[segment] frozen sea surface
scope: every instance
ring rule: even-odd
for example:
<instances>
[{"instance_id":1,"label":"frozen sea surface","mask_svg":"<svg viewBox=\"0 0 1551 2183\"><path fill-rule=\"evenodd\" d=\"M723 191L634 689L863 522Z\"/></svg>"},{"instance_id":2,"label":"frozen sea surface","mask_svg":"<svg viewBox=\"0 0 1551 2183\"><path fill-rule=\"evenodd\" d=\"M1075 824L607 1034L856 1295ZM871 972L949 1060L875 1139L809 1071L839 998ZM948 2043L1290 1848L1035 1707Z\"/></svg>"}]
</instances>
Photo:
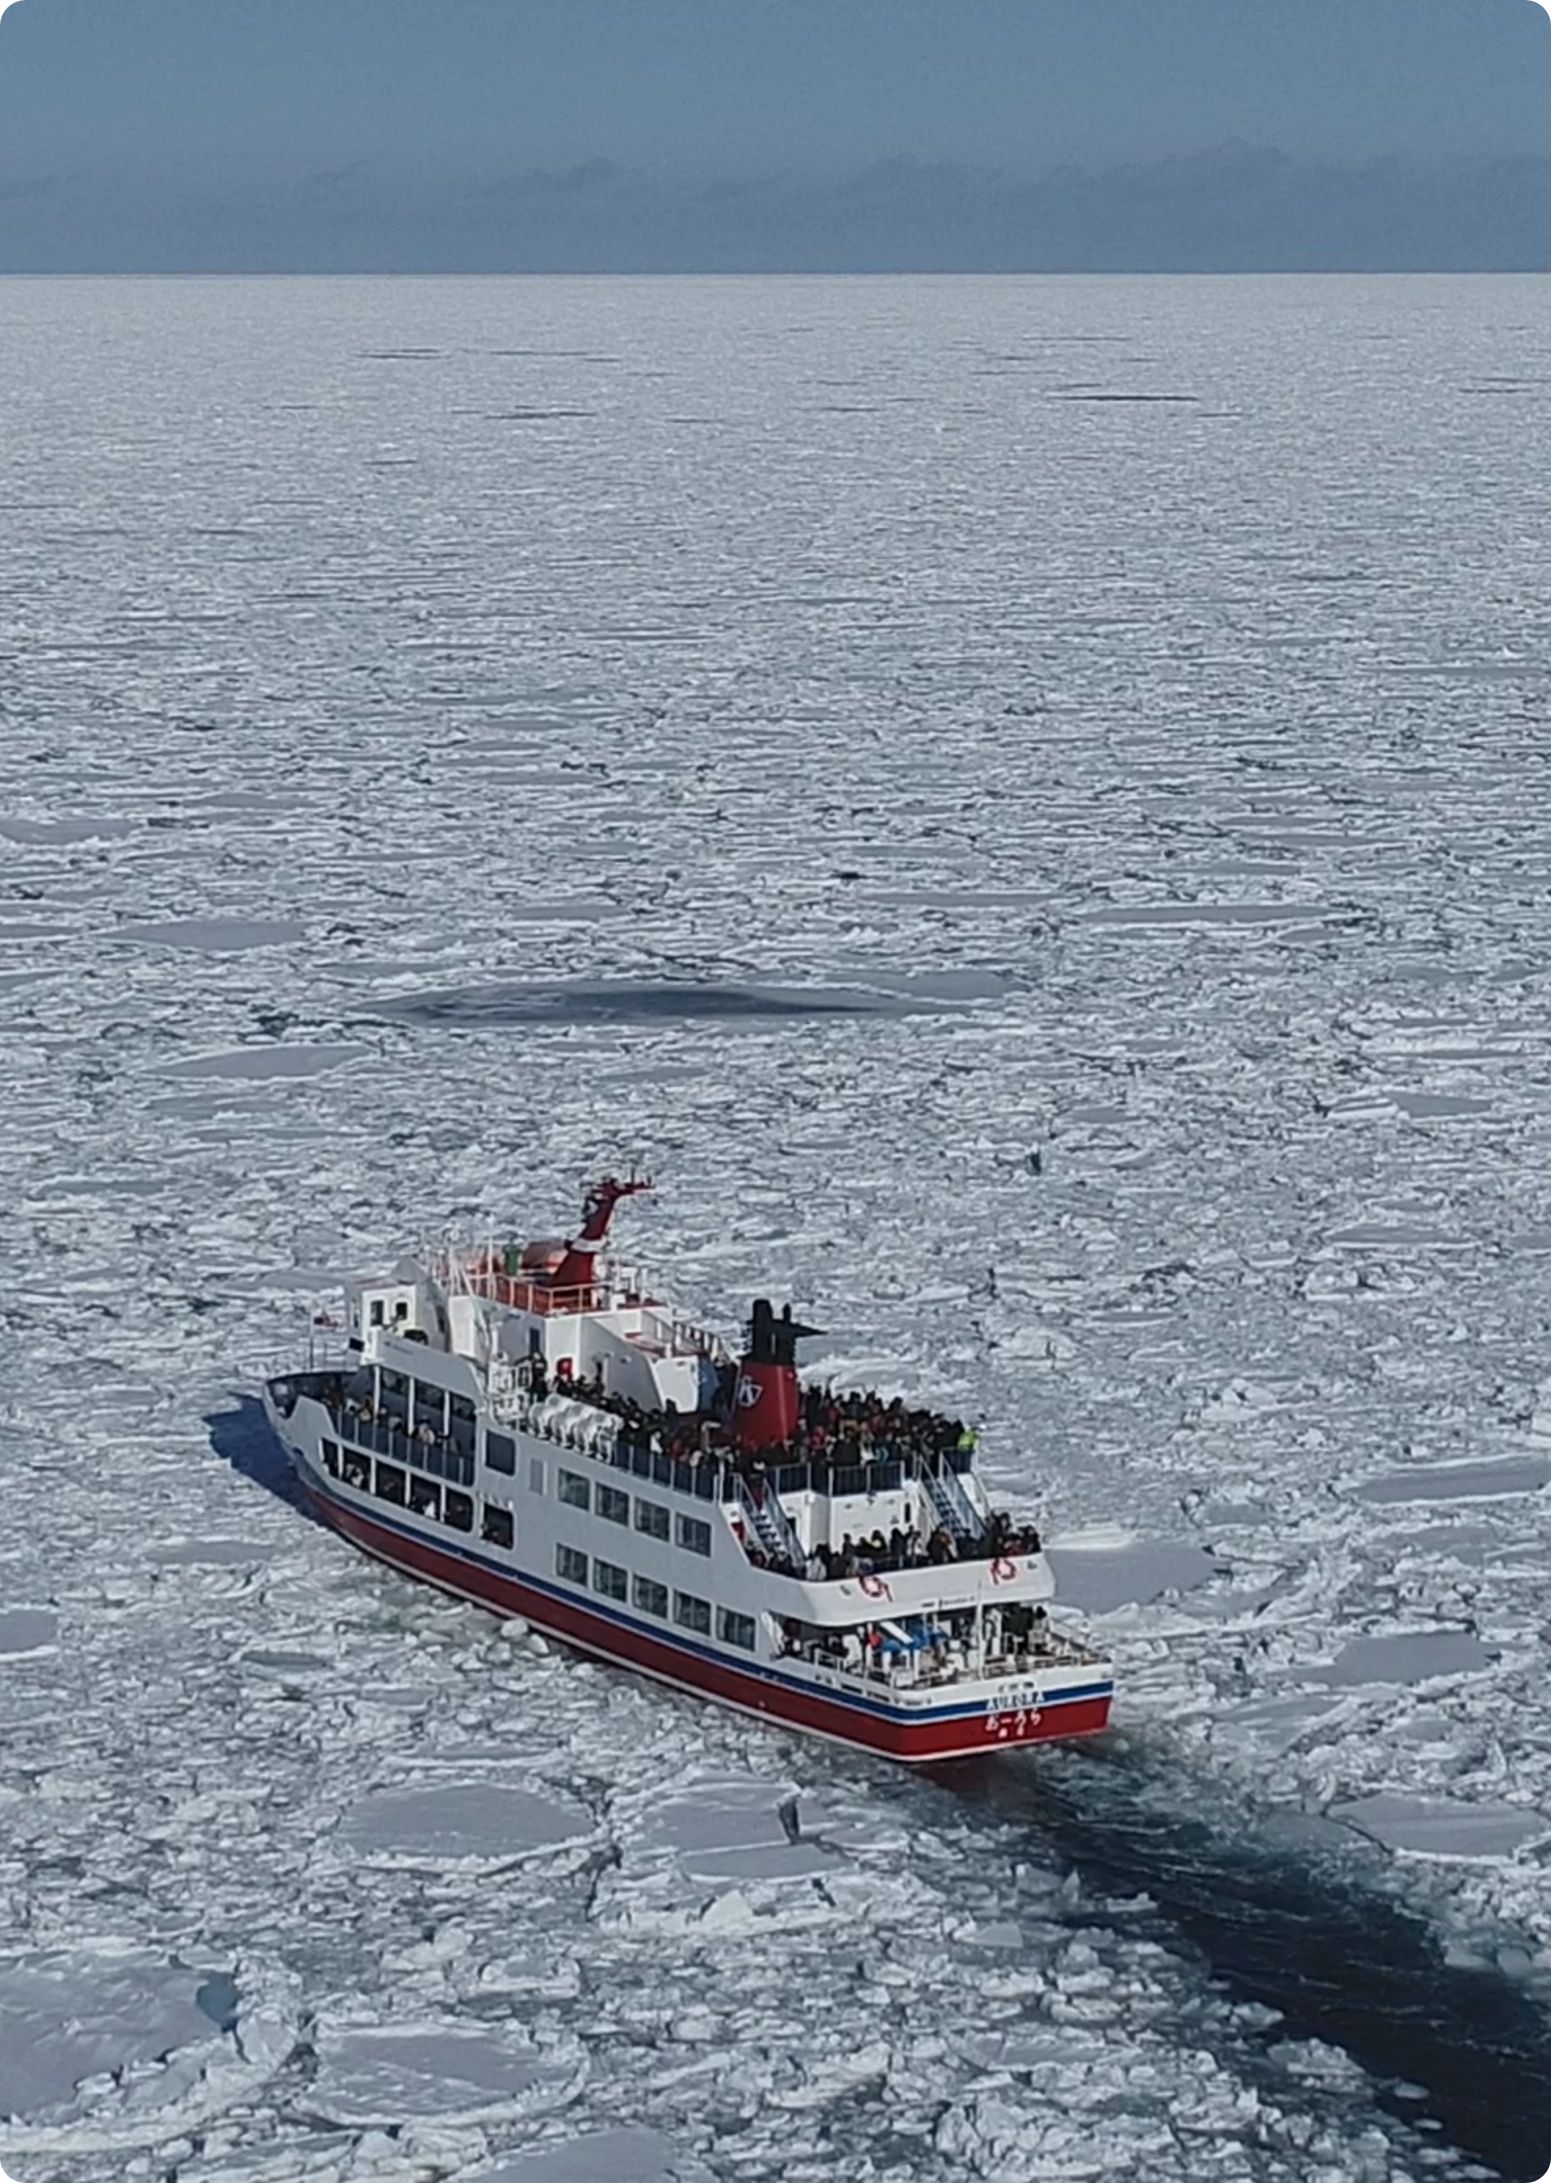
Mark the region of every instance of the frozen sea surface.
<instances>
[{"instance_id":1,"label":"frozen sea surface","mask_svg":"<svg viewBox=\"0 0 1551 2183\"><path fill-rule=\"evenodd\" d=\"M1161 2183L1357 2183L1541 2173L1551 2152L1547 1481L1551 1479L1551 857L1544 517L1551 285L1505 281L8 282L2 287L9 431L0 549L1 1453L13 1518L0 1545L0 2162L23 2183L970 2183L1144 2172ZM1044 1506L1063 1588L1117 1652L1123 1700L1107 1747L917 1782L601 1672L369 1567L305 1522L250 1401L256 1371L294 1353L337 1279L455 1221L557 1231L592 1173L637 1153L660 1180L628 1239L713 1317L789 1292L831 1367L979 1414L994 1489ZM1533 390L1510 406L1475 391L1508 373Z\"/></svg>"}]
</instances>

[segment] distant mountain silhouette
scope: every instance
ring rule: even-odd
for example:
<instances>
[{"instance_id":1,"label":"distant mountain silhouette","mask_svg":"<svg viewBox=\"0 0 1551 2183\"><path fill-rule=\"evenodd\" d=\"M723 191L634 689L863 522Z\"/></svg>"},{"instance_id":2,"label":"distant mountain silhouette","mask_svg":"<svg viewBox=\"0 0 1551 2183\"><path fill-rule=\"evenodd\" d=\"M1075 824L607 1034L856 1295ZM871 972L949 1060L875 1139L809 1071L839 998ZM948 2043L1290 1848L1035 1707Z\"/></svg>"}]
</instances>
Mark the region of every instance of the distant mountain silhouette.
<instances>
[{"instance_id":1,"label":"distant mountain silhouette","mask_svg":"<svg viewBox=\"0 0 1551 2183\"><path fill-rule=\"evenodd\" d=\"M974 165L894 158L825 180L786 171L690 181L594 158L563 168L529 167L491 175L476 186L406 182L364 160L246 193L200 188L193 179L8 173L0 158L0 270L629 271L1304 271L1551 270L1551 157L1531 154L1339 164L1299 160L1271 146L1235 143L1092 171L1069 165L1025 177Z\"/></svg>"}]
</instances>

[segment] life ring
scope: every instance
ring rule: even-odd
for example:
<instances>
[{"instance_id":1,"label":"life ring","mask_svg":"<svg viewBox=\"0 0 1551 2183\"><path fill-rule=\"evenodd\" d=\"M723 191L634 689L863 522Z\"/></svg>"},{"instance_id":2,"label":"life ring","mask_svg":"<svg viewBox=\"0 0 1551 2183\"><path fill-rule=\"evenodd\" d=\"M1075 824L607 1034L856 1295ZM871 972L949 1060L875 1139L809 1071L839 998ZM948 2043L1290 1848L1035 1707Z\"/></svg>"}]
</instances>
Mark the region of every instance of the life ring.
<instances>
[{"instance_id":1,"label":"life ring","mask_svg":"<svg viewBox=\"0 0 1551 2183\"><path fill-rule=\"evenodd\" d=\"M998 1557L990 1563L990 1574L993 1581L999 1583L1015 1580L1018 1573L1016 1565L1013 1561L1004 1557Z\"/></svg>"},{"instance_id":2,"label":"life ring","mask_svg":"<svg viewBox=\"0 0 1551 2183\"><path fill-rule=\"evenodd\" d=\"M860 1578L860 1589L869 1598L892 1598L891 1588L885 1579L874 1574L867 1574Z\"/></svg>"}]
</instances>

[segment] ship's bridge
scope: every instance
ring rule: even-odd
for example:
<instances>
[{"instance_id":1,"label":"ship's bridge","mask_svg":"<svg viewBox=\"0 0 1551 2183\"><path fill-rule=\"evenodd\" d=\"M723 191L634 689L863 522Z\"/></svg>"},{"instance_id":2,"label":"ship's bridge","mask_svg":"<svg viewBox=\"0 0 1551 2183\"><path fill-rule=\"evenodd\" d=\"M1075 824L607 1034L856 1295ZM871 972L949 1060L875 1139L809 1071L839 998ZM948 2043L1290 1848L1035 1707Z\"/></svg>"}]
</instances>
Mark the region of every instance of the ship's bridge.
<instances>
[{"instance_id":1,"label":"ship's bridge","mask_svg":"<svg viewBox=\"0 0 1551 2183\"><path fill-rule=\"evenodd\" d=\"M488 1370L494 1395L507 1383L591 1386L624 1404L694 1416L709 1406L733 1358L717 1334L674 1309L651 1289L640 1271L601 1254L591 1263L586 1281L561 1284L534 1258L544 1245L523 1250L448 1252L435 1264L434 1277L448 1296L450 1346Z\"/></svg>"}]
</instances>

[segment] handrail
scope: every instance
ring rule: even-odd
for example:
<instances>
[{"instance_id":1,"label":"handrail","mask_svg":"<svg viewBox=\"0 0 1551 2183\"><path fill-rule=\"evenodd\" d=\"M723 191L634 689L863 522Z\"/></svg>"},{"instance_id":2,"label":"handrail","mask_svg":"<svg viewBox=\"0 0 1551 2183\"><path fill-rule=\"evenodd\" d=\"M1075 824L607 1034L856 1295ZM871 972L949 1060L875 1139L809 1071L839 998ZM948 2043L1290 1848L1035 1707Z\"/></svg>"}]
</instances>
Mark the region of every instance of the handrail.
<instances>
[{"instance_id":1,"label":"handrail","mask_svg":"<svg viewBox=\"0 0 1551 2183\"><path fill-rule=\"evenodd\" d=\"M791 1563L793 1573L803 1576L806 1558L797 1534L776 1492L767 1483L762 1501L756 1500L746 1479L734 1472L737 1483L737 1500L752 1531L766 1544L770 1544ZM749 1545L745 1539L745 1554Z\"/></svg>"},{"instance_id":2,"label":"handrail","mask_svg":"<svg viewBox=\"0 0 1551 2183\"><path fill-rule=\"evenodd\" d=\"M446 1249L435 1254L433 1271L446 1289L479 1297L541 1317L570 1314L592 1316L633 1309L650 1316L672 1354L701 1356L720 1362L731 1356L718 1334L679 1315L652 1293L643 1273L600 1252L590 1281L558 1288L533 1270L512 1272L496 1261L499 1253L478 1246L465 1250Z\"/></svg>"},{"instance_id":3,"label":"handrail","mask_svg":"<svg viewBox=\"0 0 1551 2183\"><path fill-rule=\"evenodd\" d=\"M957 1472L947 1465L938 1467L924 1461L917 1469L917 1478L932 1504L961 1538L979 1540L985 1527L959 1480Z\"/></svg>"}]
</instances>

